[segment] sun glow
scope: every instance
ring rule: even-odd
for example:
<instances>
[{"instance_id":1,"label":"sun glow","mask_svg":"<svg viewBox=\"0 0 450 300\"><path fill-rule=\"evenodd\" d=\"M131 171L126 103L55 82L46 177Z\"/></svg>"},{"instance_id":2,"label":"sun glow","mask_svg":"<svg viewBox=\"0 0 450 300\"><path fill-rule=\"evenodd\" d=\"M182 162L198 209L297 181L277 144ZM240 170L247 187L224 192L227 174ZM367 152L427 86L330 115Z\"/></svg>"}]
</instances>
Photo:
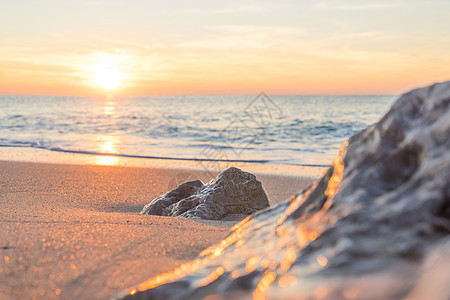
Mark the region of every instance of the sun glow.
<instances>
[{"instance_id":1,"label":"sun glow","mask_svg":"<svg viewBox=\"0 0 450 300\"><path fill-rule=\"evenodd\" d=\"M90 55L86 68L91 75L92 82L97 86L104 89L109 90L117 89L122 86L124 80L128 78L127 74L122 70L126 69L129 58L128 56L122 53L110 53L98 52Z\"/></svg>"},{"instance_id":2,"label":"sun glow","mask_svg":"<svg viewBox=\"0 0 450 300\"><path fill-rule=\"evenodd\" d=\"M104 89L110 90L115 89L121 86L122 85L122 81L125 77L124 73L120 71L112 69L108 69L98 68L93 72L94 83L100 87Z\"/></svg>"}]
</instances>

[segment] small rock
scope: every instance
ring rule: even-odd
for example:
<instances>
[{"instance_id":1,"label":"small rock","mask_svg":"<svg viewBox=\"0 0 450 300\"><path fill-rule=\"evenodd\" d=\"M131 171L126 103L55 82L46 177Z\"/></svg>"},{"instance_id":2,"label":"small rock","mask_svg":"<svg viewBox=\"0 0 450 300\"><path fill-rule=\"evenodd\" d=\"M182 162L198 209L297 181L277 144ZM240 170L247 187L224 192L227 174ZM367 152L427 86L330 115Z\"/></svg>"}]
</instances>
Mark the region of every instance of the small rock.
<instances>
[{"instance_id":1,"label":"small rock","mask_svg":"<svg viewBox=\"0 0 450 300\"><path fill-rule=\"evenodd\" d=\"M140 214L145 214L165 216L173 216L198 219L202 219L219 220L231 214L242 214L249 215L259 210L269 207L269 201L265 193L261 183L257 180L255 175L241 170L235 167L231 167L206 184L199 180L186 182L182 184L175 189L155 199L143 208Z\"/></svg>"}]
</instances>

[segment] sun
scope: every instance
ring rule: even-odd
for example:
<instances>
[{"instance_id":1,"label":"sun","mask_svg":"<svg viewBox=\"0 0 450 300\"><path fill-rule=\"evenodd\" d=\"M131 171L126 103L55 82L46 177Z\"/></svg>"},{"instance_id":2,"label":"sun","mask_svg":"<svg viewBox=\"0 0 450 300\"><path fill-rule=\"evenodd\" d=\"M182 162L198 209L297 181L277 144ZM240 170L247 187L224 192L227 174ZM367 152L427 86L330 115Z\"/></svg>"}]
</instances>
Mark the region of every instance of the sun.
<instances>
[{"instance_id":1,"label":"sun","mask_svg":"<svg viewBox=\"0 0 450 300\"><path fill-rule=\"evenodd\" d=\"M92 84L103 89L110 90L116 89L121 87L124 80L128 80L129 76L124 70L128 70L131 59L131 56L120 51L116 51L111 53L103 52L96 52L92 53L86 57L86 61L83 68L89 74L86 74L91 80L90 84Z\"/></svg>"},{"instance_id":2,"label":"sun","mask_svg":"<svg viewBox=\"0 0 450 300\"><path fill-rule=\"evenodd\" d=\"M110 90L118 88L122 85L122 81L125 77L124 73L118 70L103 68L95 68L95 70L93 70L93 75L94 83L98 86L104 89Z\"/></svg>"}]
</instances>

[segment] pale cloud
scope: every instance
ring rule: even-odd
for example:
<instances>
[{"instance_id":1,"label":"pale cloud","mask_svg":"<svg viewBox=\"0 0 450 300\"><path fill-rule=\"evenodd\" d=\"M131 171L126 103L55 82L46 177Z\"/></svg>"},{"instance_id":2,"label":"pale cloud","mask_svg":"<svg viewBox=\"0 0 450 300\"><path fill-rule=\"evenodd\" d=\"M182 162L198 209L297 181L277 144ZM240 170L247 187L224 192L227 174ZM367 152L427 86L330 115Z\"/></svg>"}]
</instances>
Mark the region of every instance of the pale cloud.
<instances>
[{"instance_id":1,"label":"pale cloud","mask_svg":"<svg viewBox=\"0 0 450 300\"><path fill-rule=\"evenodd\" d=\"M285 44L291 40L294 40L304 33L304 30L296 27L280 26L248 26L226 25L222 25L218 26L211 26L207 27L214 33L202 38L192 41L183 41L177 44L175 47L189 49L210 49L220 51L229 51L229 50L246 52L251 51L268 49L269 50L279 43Z\"/></svg>"},{"instance_id":2,"label":"pale cloud","mask_svg":"<svg viewBox=\"0 0 450 300\"><path fill-rule=\"evenodd\" d=\"M384 2L366 3L360 2L356 3L330 2L320 2L312 6L317 9L328 10L332 10L355 11L373 10L377 9L386 9L398 7L402 4L395 2Z\"/></svg>"},{"instance_id":3,"label":"pale cloud","mask_svg":"<svg viewBox=\"0 0 450 300\"><path fill-rule=\"evenodd\" d=\"M187 9L179 11L178 13L182 14L195 15L211 15L232 14L255 13L261 13L267 11L268 8L254 5L241 5L243 6L230 7L226 8L210 9Z\"/></svg>"},{"instance_id":4,"label":"pale cloud","mask_svg":"<svg viewBox=\"0 0 450 300\"><path fill-rule=\"evenodd\" d=\"M332 37L335 39L346 38L355 38L374 37L378 37L382 36L384 37L388 34L387 32L375 31L367 31L363 32L350 32Z\"/></svg>"},{"instance_id":5,"label":"pale cloud","mask_svg":"<svg viewBox=\"0 0 450 300\"><path fill-rule=\"evenodd\" d=\"M305 31L297 27L283 26L254 26L232 25L218 25L216 26L212 26L206 27L215 30L222 31L223 33L234 34L250 34L263 32L269 35L292 35L302 33Z\"/></svg>"}]
</instances>

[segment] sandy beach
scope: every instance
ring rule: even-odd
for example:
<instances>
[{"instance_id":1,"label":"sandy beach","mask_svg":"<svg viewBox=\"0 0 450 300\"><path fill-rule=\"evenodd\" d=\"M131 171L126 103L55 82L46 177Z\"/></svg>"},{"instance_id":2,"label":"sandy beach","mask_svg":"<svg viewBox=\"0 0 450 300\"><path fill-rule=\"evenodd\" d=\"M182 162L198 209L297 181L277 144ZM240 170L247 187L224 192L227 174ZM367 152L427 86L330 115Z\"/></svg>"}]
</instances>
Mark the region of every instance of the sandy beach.
<instances>
[{"instance_id":1,"label":"sandy beach","mask_svg":"<svg viewBox=\"0 0 450 300\"><path fill-rule=\"evenodd\" d=\"M162 272L168 271L185 262L192 260L199 252L223 239L235 221L200 222L188 219L140 215L139 210L152 199L166 192L179 181L179 174L192 178L199 178L205 182L211 179L211 175L200 170L181 170L174 168L148 168L86 165L77 165L0 161L0 220L2 228L0 235L0 265L0 299L108 299L124 288L134 285ZM311 183L311 178L258 175L272 204L285 200Z\"/></svg>"}]
</instances>

